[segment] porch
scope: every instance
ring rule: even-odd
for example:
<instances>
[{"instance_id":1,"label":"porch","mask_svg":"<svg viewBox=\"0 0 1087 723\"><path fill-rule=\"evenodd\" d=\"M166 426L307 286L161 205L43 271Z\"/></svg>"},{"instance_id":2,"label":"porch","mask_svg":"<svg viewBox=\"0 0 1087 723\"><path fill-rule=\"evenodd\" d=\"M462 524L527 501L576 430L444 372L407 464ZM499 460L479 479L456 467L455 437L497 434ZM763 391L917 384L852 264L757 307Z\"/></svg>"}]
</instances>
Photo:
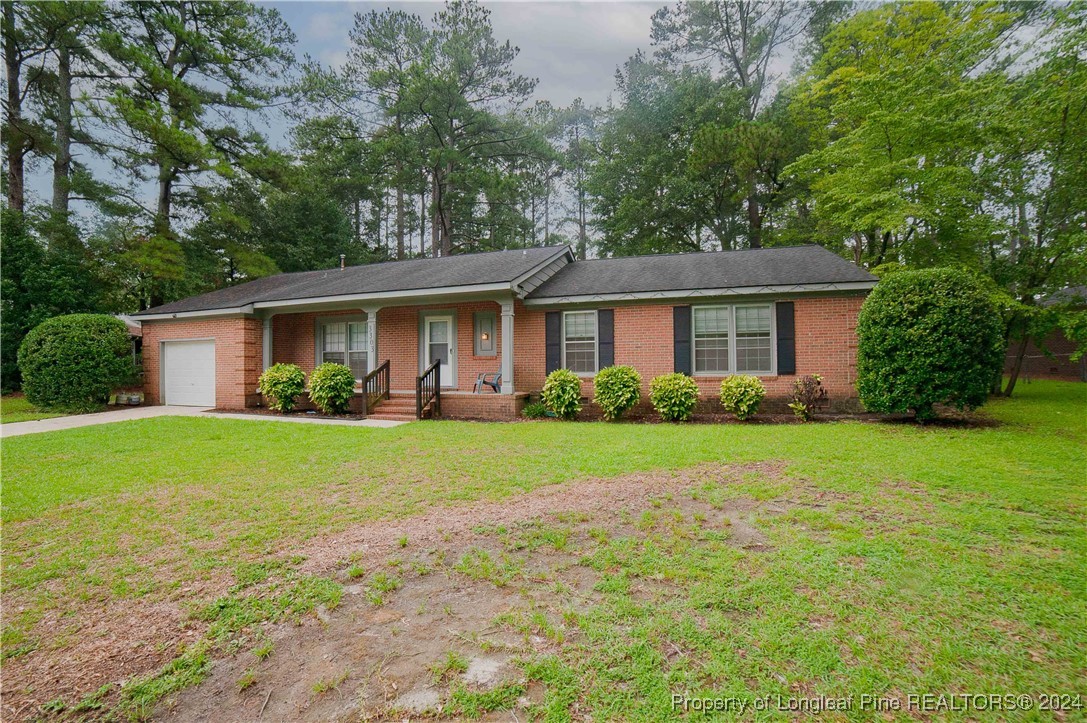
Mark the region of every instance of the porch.
<instances>
[{"instance_id":1,"label":"porch","mask_svg":"<svg viewBox=\"0 0 1087 723\"><path fill-rule=\"evenodd\" d=\"M515 392L514 345L514 301L510 300L470 300L458 303L352 308L324 308L315 311L270 310L262 316L262 369L276 363L294 363L309 375L318 364L329 362L344 364L354 371L357 383L352 410L372 418L402 420L440 414L452 418L507 419L518 415L528 394ZM498 391L486 385L477 391L477 380L482 373L499 378ZM259 393L246 400L249 407L263 403Z\"/></svg>"}]
</instances>

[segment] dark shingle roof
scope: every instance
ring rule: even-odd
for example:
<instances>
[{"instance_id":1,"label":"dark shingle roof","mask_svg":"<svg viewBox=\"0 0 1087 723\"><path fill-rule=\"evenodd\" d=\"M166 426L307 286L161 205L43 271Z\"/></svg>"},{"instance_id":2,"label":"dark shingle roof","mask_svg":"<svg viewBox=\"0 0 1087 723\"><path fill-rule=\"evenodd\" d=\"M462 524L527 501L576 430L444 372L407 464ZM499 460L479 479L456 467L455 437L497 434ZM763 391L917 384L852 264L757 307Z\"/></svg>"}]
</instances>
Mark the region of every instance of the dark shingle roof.
<instances>
[{"instance_id":1,"label":"dark shingle roof","mask_svg":"<svg viewBox=\"0 0 1087 723\"><path fill-rule=\"evenodd\" d=\"M547 247L391 262L314 271L281 274L173 302L143 311L136 316L237 308L251 303L314 298L318 297L404 291L511 282L548 260L568 251L566 246Z\"/></svg>"},{"instance_id":2,"label":"dark shingle roof","mask_svg":"<svg viewBox=\"0 0 1087 723\"><path fill-rule=\"evenodd\" d=\"M819 246L810 245L734 251L695 253L590 260L571 263L529 295L532 299L632 293L836 283L875 282L876 278L854 264Z\"/></svg>"}]
</instances>

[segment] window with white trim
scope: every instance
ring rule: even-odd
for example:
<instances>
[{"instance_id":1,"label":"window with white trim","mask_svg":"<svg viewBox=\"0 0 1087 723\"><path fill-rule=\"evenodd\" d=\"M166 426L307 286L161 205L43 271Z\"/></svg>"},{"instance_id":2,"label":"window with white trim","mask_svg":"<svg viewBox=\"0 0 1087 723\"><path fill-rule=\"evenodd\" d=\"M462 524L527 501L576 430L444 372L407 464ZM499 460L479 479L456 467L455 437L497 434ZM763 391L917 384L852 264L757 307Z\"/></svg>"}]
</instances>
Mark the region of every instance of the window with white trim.
<instances>
[{"instance_id":1,"label":"window with white trim","mask_svg":"<svg viewBox=\"0 0 1087 723\"><path fill-rule=\"evenodd\" d=\"M367 373L367 324L363 321L329 321L321 324L321 340L318 354L320 363L335 363L349 366L357 380L363 379Z\"/></svg>"},{"instance_id":2,"label":"window with white trim","mask_svg":"<svg viewBox=\"0 0 1087 723\"><path fill-rule=\"evenodd\" d=\"M773 374L772 304L737 305L702 306L692 308L694 367L695 374L728 374L732 373Z\"/></svg>"},{"instance_id":3,"label":"window with white trim","mask_svg":"<svg viewBox=\"0 0 1087 723\"><path fill-rule=\"evenodd\" d=\"M692 311L694 329L693 333L694 351L694 372L699 373L727 373L730 367L729 363L730 307L723 306L695 307Z\"/></svg>"},{"instance_id":4,"label":"window with white trim","mask_svg":"<svg viewBox=\"0 0 1087 723\"><path fill-rule=\"evenodd\" d=\"M736 350L736 370L741 373L770 373L772 369L771 310L767 304L758 306L734 306Z\"/></svg>"},{"instance_id":5,"label":"window with white trim","mask_svg":"<svg viewBox=\"0 0 1087 723\"><path fill-rule=\"evenodd\" d=\"M597 370L598 358L597 312L593 311L568 311L563 313L563 367L578 374L595 374Z\"/></svg>"}]
</instances>

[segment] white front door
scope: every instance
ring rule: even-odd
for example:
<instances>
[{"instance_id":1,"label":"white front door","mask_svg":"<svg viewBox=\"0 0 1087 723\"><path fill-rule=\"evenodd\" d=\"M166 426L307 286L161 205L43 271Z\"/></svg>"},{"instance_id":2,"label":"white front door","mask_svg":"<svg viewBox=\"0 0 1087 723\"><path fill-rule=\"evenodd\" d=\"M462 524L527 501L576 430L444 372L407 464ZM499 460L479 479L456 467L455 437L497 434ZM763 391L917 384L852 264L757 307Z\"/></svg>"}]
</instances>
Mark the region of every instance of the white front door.
<instances>
[{"instance_id":1,"label":"white front door","mask_svg":"<svg viewBox=\"0 0 1087 723\"><path fill-rule=\"evenodd\" d=\"M440 384L444 387L454 387L454 363L456 352L456 337L452 317L435 317L426 317L424 333L425 337L425 353L426 367L436 360L440 360Z\"/></svg>"},{"instance_id":2,"label":"white front door","mask_svg":"<svg viewBox=\"0 0 1087 723\"><path fill-rule=\"evenodd\" d=\"M165 404L213 408L216 404L215 389L215 344L213 340L194 340L192 341L171 341L162 343L162 379Z\"/></svg>"}]
</instances>

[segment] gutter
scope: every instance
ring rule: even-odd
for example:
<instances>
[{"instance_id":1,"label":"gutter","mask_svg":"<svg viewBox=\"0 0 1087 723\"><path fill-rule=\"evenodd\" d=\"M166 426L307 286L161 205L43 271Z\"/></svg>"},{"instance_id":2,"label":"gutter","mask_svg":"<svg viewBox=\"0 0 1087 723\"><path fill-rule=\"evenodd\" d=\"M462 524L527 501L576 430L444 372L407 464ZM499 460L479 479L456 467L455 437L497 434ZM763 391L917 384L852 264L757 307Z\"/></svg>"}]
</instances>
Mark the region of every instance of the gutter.
<instances>
[{"instance_id":1,"label":"gutter","mask_svg":"<svg viewBox=\"0 0 1087 723\"><path fill-rule=\"evenodd\" d=\"M526 306L546 306L551 305L630 301L647 301L677 299L694 299L748 295L757 295L870 290L877 286L875 281L808 284L752 286L744 287L729 287L710 289L691 289L571 295L539 297L529 297L524 302Z\"/></svg>"}]
</instances>

